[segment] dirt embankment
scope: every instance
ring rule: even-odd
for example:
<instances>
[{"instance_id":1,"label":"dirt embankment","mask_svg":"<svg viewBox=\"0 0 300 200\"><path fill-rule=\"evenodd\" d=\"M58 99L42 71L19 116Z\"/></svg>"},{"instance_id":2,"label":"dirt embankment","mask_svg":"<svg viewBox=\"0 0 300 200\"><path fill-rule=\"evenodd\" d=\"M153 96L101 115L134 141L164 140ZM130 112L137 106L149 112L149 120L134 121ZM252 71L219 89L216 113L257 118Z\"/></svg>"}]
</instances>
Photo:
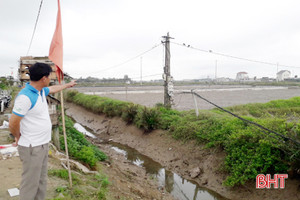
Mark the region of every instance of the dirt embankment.
<instances>
[{"instance_id":1,"label":"dirt embankment","mask_svg":"<svg viewBox=\"0 0 300 200\"><path fill-rule=\"evenodd\" d=\"M144 169L129 162L126 159L122 154L118 154L107 145L103 145L101 150L108 154L111 160L101 164L101 168L105 174L109 175L110 186L107 198L111 200L118 199L129 200L134 199L155 200L173 200L173 197L162 188L158 189L156 182L147 175ZM12 157L4 160L0 154L0 175L1 179L0 188L0 200L6 200L8 199L15 200L19 199L19 196L11 197L9 196L8 189L15 188L19 188L20 186L22 170L22 164L19 157ZM47 199L52 199L59 196L64 197L55 189L60 188L68 187L68 181L54 176L48 176ZM0 145L9 144L14 141L10 138L8 129L0 129ZM56 169L63 169L59 160L53 156L49 156L48 170ZM0 124L2 124L3 119L3 115L0 115ZM88 182L84 187L91 187ZM6 117L5 120L9 120Z\"/></svg>"},{"instance_id":2,"label":"dirt embankment","mask_svg":"<svg viewBox=\"0 0 300 200\"><path fill-rule=\"evenodd\" d=\"M180 175L186 179L196 181L200 186L213 191L229 199L253 199L258 200L269 199L300 200L300 181L291 179L286 180L286 185L285 189L256 189L254 180L243 186L232 188L225 187L221 184L226 179L226 174L222 170L225 154L222 150L214 149L204 149L200 146L192 142L184 143L174 140L166 132L160 131L154 131L148 134L145 134L134 126L128 125L119 118L108 118L102 115L97 115L90 112L81 107L72 104L68 104L67 114L83 125L92 129L97 136L106 140L111 139L116 142L127 145L158 162L167 169ZM200 168L200 174L194 178L191 177L192 171L196 168ZM119 165L121 171L124 170L124 172L130 170L128 165L123 168ZM131 181L119 183L115 180L117 184L129 185ZM135 181L139 181L137 178Z\"/></svg>"}]
</instances>

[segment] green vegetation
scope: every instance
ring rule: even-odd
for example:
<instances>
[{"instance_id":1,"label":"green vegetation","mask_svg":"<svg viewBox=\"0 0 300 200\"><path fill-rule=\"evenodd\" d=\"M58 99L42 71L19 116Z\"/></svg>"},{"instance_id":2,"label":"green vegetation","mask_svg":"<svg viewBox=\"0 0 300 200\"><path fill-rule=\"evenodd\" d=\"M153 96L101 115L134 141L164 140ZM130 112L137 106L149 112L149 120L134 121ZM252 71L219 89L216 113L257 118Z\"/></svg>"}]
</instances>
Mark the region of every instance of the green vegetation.
<instances>
[{"instance_id":1,"label":"green vegetation","mask_svg":"<svg viewBox=\"0 0 300 200\"><path fill-rule=\"evenodd\" d=\"M217 109L201 111L199 117L196 117L193 111L187 111L183 112L167 109L161 106L153 108L148 108L130 103L93 95L86 95L73 91L69 91L66 96L67 100L82 106L95 113L102 114L112 117L116 116L121 117L129 123L133 123L146 131L150 131L154 129L164 129L169 131L175 139L186 141L193 140L206 144L206 148L213 147L218 147L226 151L227 155L225 159L225 168L229 174L224 184L228 186L232 186L243 184L248 180L255 179L256 175L261 174L287 173L289 171L300 169L300 146L291 141L260 129ZM269 129L287 137L300 141L300 123L298 123L300 112L300 97L296 97L288 100L281 100L273 101L263 104L250 104L239 106L229 107L228 110L243 117L248 120L259 124Z\"/></svg>"},{"instance_id":2,"label":"green vegetation","mask_svg":"<svg viewBox=\"0 0 300 200\"><path fill-rule=\"evenodd\" d=\"M52 170L48 170L48 175L51 176L55 176L65 180L69 180L68 171L64 169L62 170L58 170L50 169ZM75 186L76 185L81 182L80 181L80 180L76 174L72 173L71 174L72 178L72 182Z\"/></svg>"},{"instance_id":3,"label":"green vegetation","mask_svg":"<svg viewBox=\"0 0 300 200\"><path fill-rule=\"evenodd\" d=\"M98 170L98 174L91 174L87 175L76 172L76 174L71 172L73 187L71 190L67 185L66 181L66 186L60 186L56 188L57 197L51 200L66 200L79 199L83 200L87 199L98 200L106 200L109 192L108 189L109 182L107 176L101 175ZM90 168L94 169L98 169L100 165L96 165L98 161L103 161L107 159L107 157L104 153L100 151L98 147L90 143L81 132L77 131L74 127L74 123L69 117L65 117L65 123L67 135L68 149L69 155L75 159L81 161L85 165ZM69 181L68 171L64 169L52 169L48 171L48 175L57 177L64 180ZM64 142L64 138L61 134L60 139L61 148L65 150ZM60 132L62 135L62 127L60 127Z\"/></svg>"},{"instance_id":4,"label":"green vegetation","mask_svg":"<svg viewBox=\"0 0 300 200\"><path fill-rule=\"evenodd\" d=\"M13 85L13 79L12 77L8 78L4 77L0 77L0 89L1 89L5 90L11 88L9 87Z\"/></svg>"},{"instance_id":5,"label":"green vegetation","mask_svg":"<svg viewBox=\"0 0 300 200\"><path fill-rule=\"evenodd\" d=\"M82 106L91 111L97 114L104 114L109 117L121 117L128 123L134 123L138 127L143 129L147 132L155 129L160 128L160 115L158 109L150 109L144 106L136 105L132 103L116 100L111 99L106 97L102 97L95 95L86 95L78 92L74 90L72 90L67 93L66 97L67 101L71 101L76 104Z\"/></svg>"},{"instance_id":6,"label":"green vegetation","mask_svg":"<svg viewBox=\"0 0 300 200\"><path fill-rule=\"evenodd\" d=\"M298 120L300 116L300 97L295 97L288 100L279 100L271 101L267 103L255 103L249 104L230 107L227 109L229 110L235 113L235 114L242 115L252 116L256 118L266 118L275 117L289 119L291 120L294 119Z\"/></svg>"},{"instance_id":7,"label":"green vegetation","mask_svg":"<svg viewBox=\"0 0 300 200\"><path fill-rule=\"evenodd\" d=\"M84 200L88 199L95 200L103 200L107 199L108 187L109 183L107 177L103 175L98 174L94 175L84 175L79 173L75 174L72 173L73 187L74 188L70 189L66 186L60 186L56 188L57 197L51 200L66 200L77 199ZM53 170L48 170L48 175L50 176L54 176L67 181L68 179L68 171L64 169L56 170L51 169Z\"/></svg>"},{"instance_id":8,"label":"green vegetation","mask_svg":"<svg viewBox=\"0 0 300 200\"><path fill-rule=\"evenodd\" d=\"M97 146L93 145L87 140L83 134L76 129L74 128L74 124L72 120L66 116L65 120L65 124L66 128L67 136L68 149L69 155L82 162L86 165L91 168L95 168L97 161L103 161L107 159L107 156L102 152L101 152ZM64 138L61 134L60 139L61 148L65 150L64 142ZM62 127L60 127L60 133L62 133Z\"/></svg>"}]
</instances>

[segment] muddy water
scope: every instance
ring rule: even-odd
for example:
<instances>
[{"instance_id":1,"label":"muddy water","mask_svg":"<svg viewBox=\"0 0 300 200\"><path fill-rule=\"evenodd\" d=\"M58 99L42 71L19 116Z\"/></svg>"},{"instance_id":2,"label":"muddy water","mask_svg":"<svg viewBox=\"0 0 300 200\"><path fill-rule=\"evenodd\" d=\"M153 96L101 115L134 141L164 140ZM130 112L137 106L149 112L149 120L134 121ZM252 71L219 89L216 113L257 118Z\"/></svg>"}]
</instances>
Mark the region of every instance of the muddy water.
<instances>
[{"instance_id":1,"label":"muddy water","mask_svg":"<svg viewBox=\"0 0 300 200\"><path fill-rule=\"evenodd\" d=\"M112 149L119 153L123 154L127 160L138 166L145 168L147 174L148 174L158 181L159 187L160 189L164 189L168 192L172 194L176 199L183 200L224 200L227 199L214 192L200 187L197 183L183 178L177 174L165 169L159 163L144 155L140 153L136 150L128 146L112 142L110 142L106 145L110 145ZM90 130L88 131L82 126L78 122L74 125L77 130L90 137L95 138L94 134L92 134Z\"/></svg>"},{"instance_id":2,"label":"muddy water","mask_svg":"<svg viewBox=\"0 0 300 200\"><path fill-rule=\"evenodd\" d=\"M125 145L120 144L112 142L110 142L111 146L116 152L121 153L131 162L138 166L144 167L147 173L157 179L159 184L160 188L165 188L165 190L172 194L176 199L185 200L224 200L224 198L217 194L213 192L206 189L202 188L196 183L185 179L181 177L177 174L165 169L158 163L154 161L150 158L140 153L134 149Z\"/></svg>"}]
</instances>

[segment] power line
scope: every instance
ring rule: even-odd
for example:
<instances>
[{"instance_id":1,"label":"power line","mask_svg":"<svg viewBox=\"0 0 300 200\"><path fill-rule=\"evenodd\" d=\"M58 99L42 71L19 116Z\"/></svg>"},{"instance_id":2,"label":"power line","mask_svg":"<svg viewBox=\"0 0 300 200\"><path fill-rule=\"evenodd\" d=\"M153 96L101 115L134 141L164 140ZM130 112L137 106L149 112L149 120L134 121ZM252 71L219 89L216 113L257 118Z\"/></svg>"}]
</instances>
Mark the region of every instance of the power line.
<instances>
[{"instance_id":1,"label":"power line","mask_svg":"<svg viewBox=\"0 0 300 200\"><path fill-rule=\"evenodd\" d=\"M288 140L292 142L296 145L298 145L298 147L297 146L295 147L299 150L295 153L291 153L284 149L280 149L293 157L294 156L300 152L299 148L297 148L300 146L300 142L291 138L278 133L267 128L261 125L249 120L243 118L221 107L215 104L201 96L193 91L190 92L196 95L196 96L209 103L213 105L223 111L228 113L241 120L249 124L263 132L267 137L271 137L276 139L276 137L267 133L267 132L272 133L282 138L284 140L277 140L284 144L286 144L286 140ZM186 93L188 92L184 92L182 93ZM299 160L298 158L295 159ZM272 143L275 145L273 142Z\"/></svg>"},{"instance_id":2,"label":"power line","mask_svg":"<svg viewBox=\"0 0 300 200\"><path fill-rule=\"evenodd\" d=\"M26 56L28 56L32 43L35 33L39 17L43 1L44 0L41 0L41 1L38 13L35 24L33 32L30 43L28 50L26 54Z\"/></svg>"},{"instance_id":3,"label":"power line","mask_svg":"<svg viewBox=\"0 0 300 200\"><path fill-rule=\"evenodd\" d=\"M160 75L161 77L162 73L158 73L160 74L155 74L143 76L141 77L143 78L156 76ZM142 78L140 77L136 77L132 78L129 78L135 80L133 79L137 79Z\"/></svg>"},{"instance_id":4,"label":"power line","mask_svg":"<svg viewBox=\"0 0 300 200\"><path fill-rule=\"evenodd\" d=\"M155 45L154 46L146 51L143 52L139 54L138 55L131 58L119 64L111 66L112 67L108 67L104 69L94 72L92 73L96 74L94 73L99 73L105 71L115 68L116 68L125 64L133 60L138 58L147 53L151 51L157 47L161 45L161 43Z\"/></svg>"},{"instance_id":5,"label":"power line","mask_svg":"<svg viewBox=\"0 0 300 200\"><path fill-rule=\"evenodd\" d=\"M190 45L186 45L185 43L180 44L182 43L171 42L171 43L188 48L199 51L207 53L209 53L221 56L230 58L237 59L250 62L258 63L268 65L284 67L291 68L300 68L300 67L295 66L283 65L276 63L274 63L262 61L251 59L235 56L234 56L227 54L217 52L210 50L206 50L194 47Z\"/></svg>"},{"instance_id":6,"label":"power line","mask_svg":"<svg viewBox=\"0 0 300 200\"><path fill-rule=\"evenodd\" d=\"M259 128L266 134L267 134L266 131L267 131L276 135L286 140L289 140L293 142L298 145L300 145L300 142L297 141L291 138L278 133L267 128L261 125L249 120L243 118L223 108L219 106L205 98L193 91L189 92L182 92L185 93L192 93L201 99L213 105L223 111L228 113L241 120L245 122L255 126Z\"/></svg>"}]
</instances>

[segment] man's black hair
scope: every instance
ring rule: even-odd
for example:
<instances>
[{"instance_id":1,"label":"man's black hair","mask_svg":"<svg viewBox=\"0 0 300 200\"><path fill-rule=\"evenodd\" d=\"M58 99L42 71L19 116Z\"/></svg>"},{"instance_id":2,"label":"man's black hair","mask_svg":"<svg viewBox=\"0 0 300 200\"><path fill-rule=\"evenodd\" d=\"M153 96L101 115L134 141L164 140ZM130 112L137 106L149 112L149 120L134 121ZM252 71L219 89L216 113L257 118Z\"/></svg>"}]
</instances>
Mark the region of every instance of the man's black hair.
<instances>
[{"instance_id":1,"label":"man's black hair","mask_svg":"<svg viewBox=\"0 0 300 200\"><path fill-rule=\"evenodd\" d=\"M52 71L52 67L51 69L50 65L43 63L35 63L34 65L29 68L29 73L31 82L32 81L39 81L42 77L47 76L49 76Z\"/></svg>"}]
</instances>

